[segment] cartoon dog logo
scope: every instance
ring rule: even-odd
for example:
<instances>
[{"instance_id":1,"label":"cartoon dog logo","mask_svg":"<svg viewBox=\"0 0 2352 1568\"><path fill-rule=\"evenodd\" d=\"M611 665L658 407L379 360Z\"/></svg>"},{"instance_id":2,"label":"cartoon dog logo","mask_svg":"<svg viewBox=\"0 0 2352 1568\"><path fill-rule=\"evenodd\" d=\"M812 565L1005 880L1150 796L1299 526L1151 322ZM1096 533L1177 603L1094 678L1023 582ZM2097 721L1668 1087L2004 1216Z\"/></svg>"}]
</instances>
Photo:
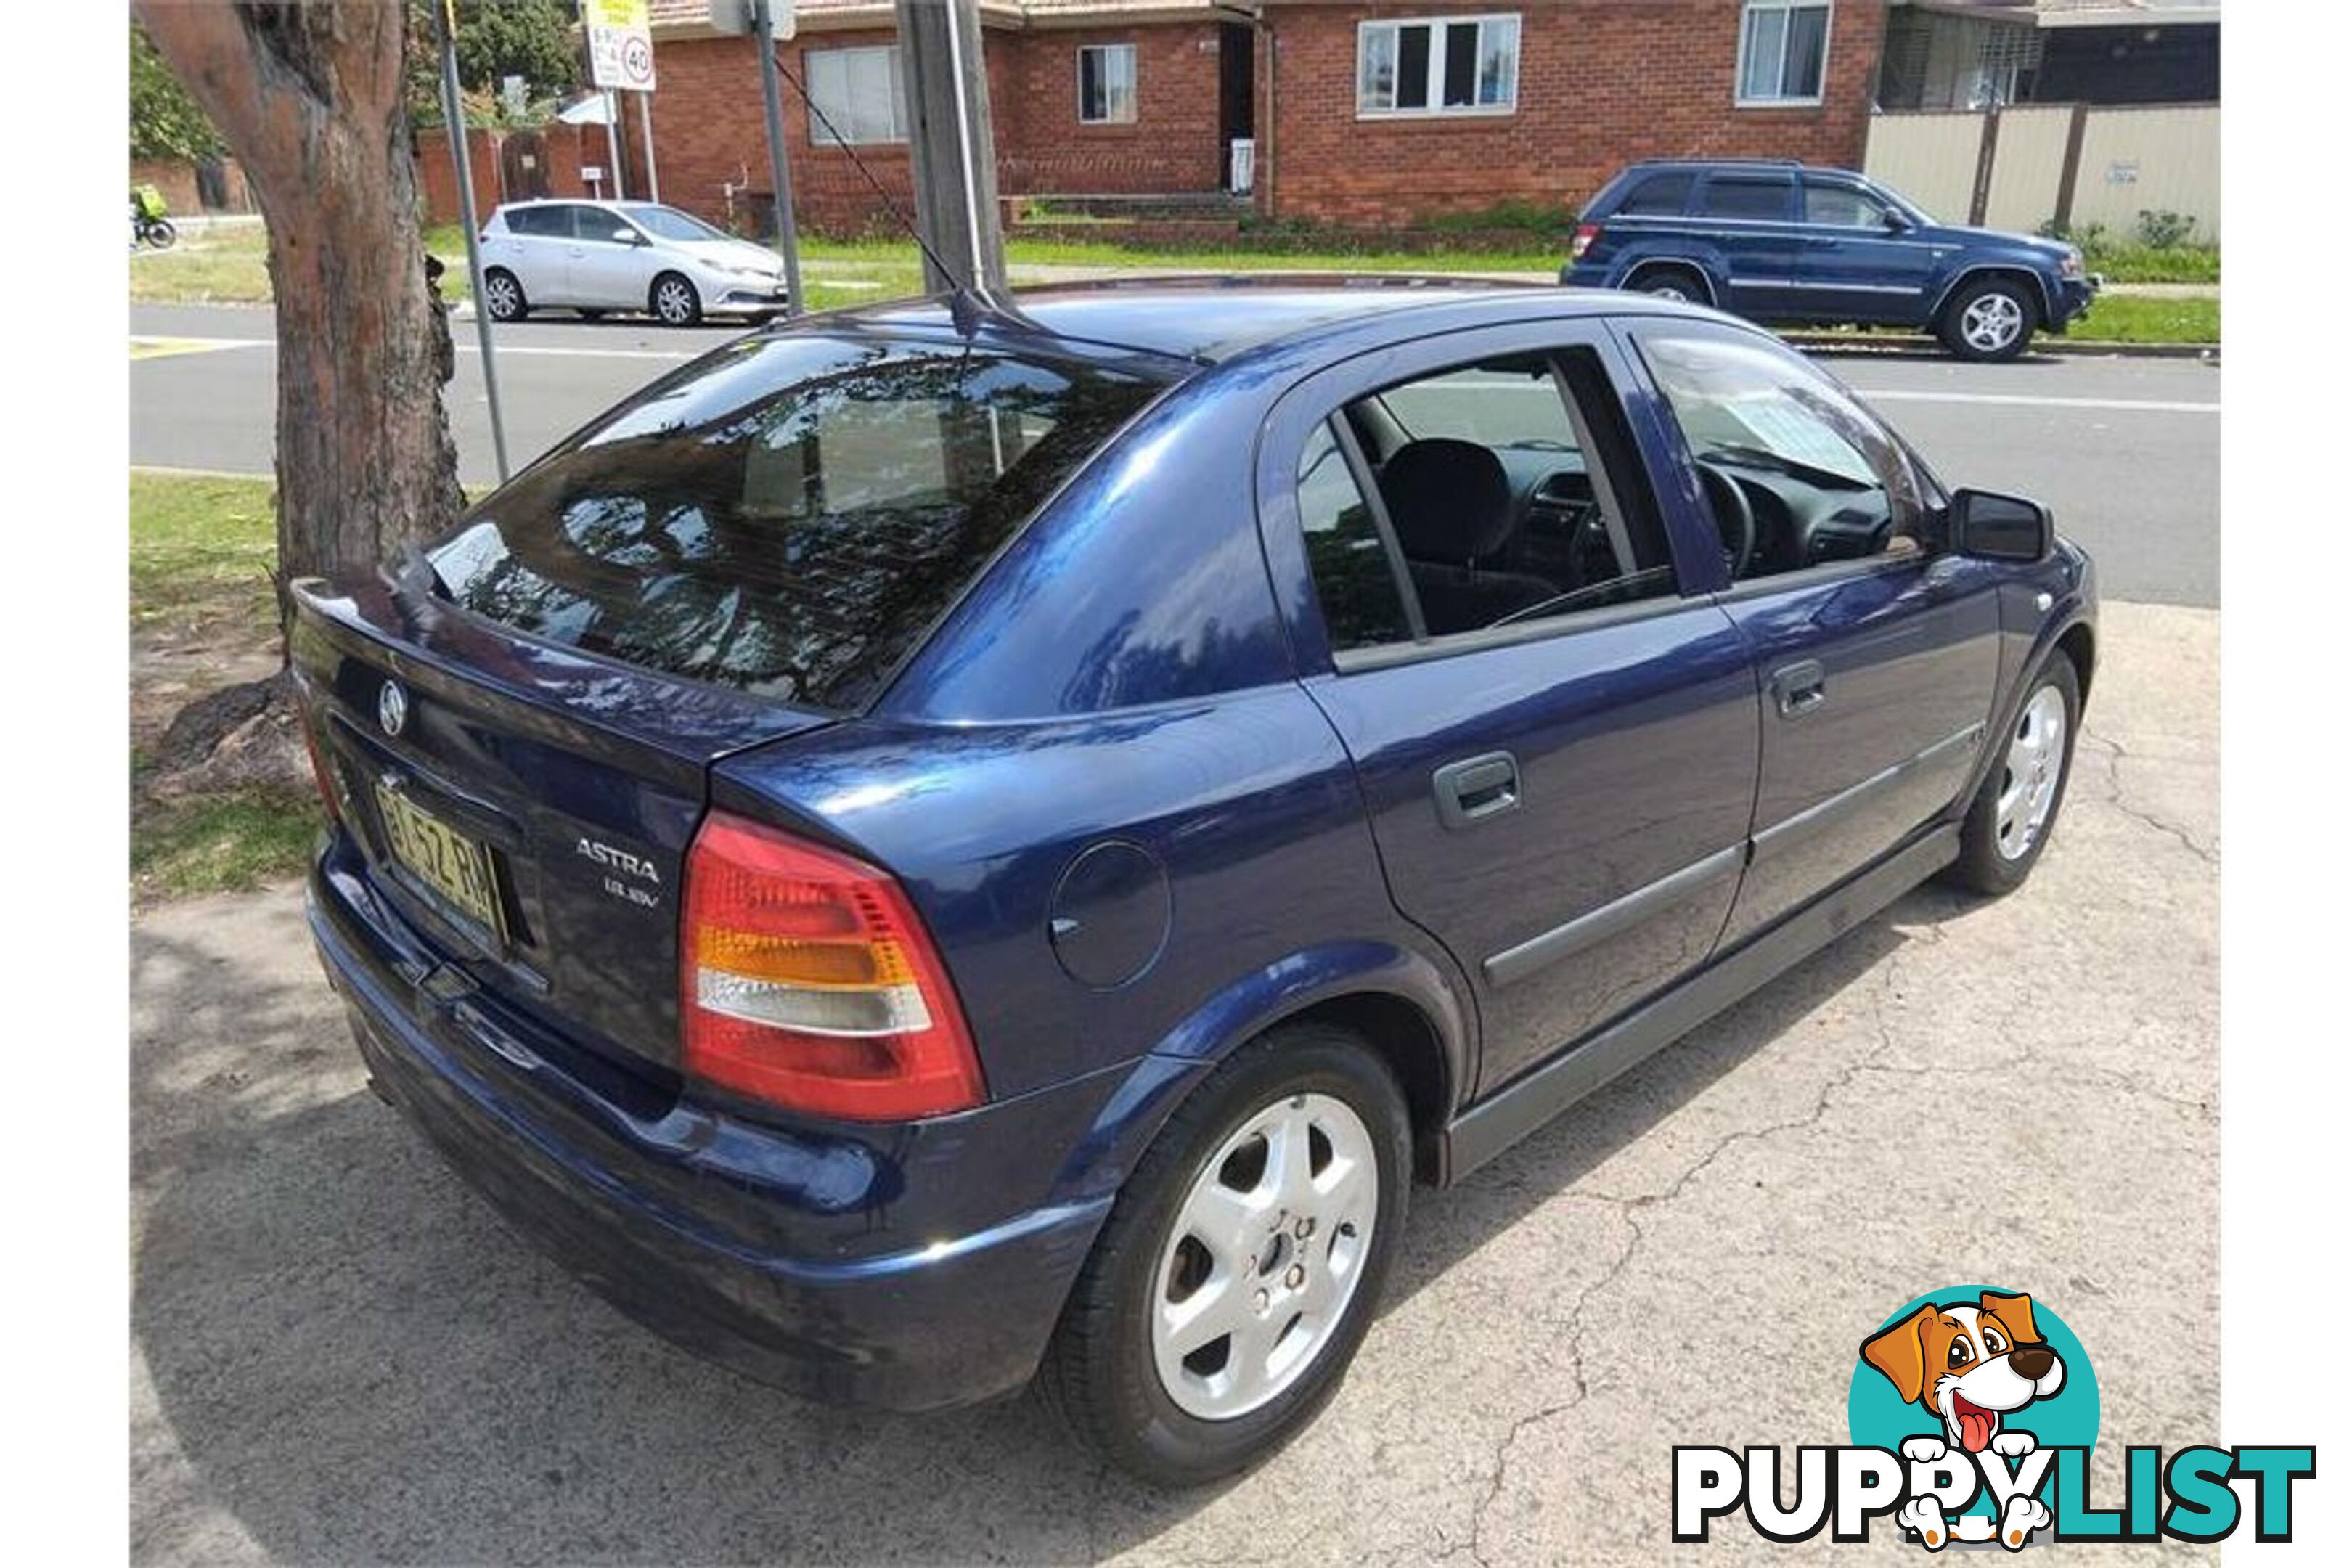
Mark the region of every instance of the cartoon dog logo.
<instances>
[{"instance_id":1,"label":"cartoon dog logo","mask_svg":"<svg viewBox=\"0 0 2352 1568\"><path fill-rule=\"evenodd\" d=\"M1861 1357L1890 1381L1904 1399L1941 1418L1946 1438L1912 1437L1902 1445L1906 1458L1933 1464L1957 1447L1973 1456L1988 1448L2012 1461L2033 1452L2039 1444L2030 1430L2003 1430L2003 1417L2057 1393L2065 1382L2065 1364L2036 1329L2031 1296L1985 1290L1975 1302L1929 1303L1863 1342ZM1962 1519L1958 1526L1948 1524L1937 1499L1914 1498L1896 1517L1931 1549L1940 1548L1948 1535L1990 1526L1990 1521ZM1998 1537L2005 1546L2020 1542L2050 1521L2047 1507L2030 1496L2011 1497L1999 1521Z\"/></svg>"}]
</instances>

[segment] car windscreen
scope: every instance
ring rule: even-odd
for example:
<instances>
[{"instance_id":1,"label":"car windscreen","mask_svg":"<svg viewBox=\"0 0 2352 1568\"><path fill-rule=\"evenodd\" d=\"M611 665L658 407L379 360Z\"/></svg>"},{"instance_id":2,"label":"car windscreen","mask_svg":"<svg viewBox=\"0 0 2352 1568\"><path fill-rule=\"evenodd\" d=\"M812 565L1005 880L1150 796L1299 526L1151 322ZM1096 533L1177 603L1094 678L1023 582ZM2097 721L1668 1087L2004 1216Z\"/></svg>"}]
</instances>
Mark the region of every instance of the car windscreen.
<instances>
[{"instance_id":1,"label":"car windscreen","mask_svg":"<svg viewBox=\"0 0 2352 1568\"><path fill-rule=\"evenodd\" d=\"M656 237L679 241L728 240L731 237L702 221L678 210L651 204L629 204L618 206L616 210Z\"/></svg>"},{"instance_id":2,"label":"car windscreen","mask_svg":"<svg viewBox=\"0 0 2352 1568\"><path fill-rule=\"evenodd\" d=\"M1017 529L1161 386L1160 383L1082 361L955 346L795 336L745 340L656 384L484 500L427 554L447 595L464 608L536 637L660 671L819 708L860 709Z\"/></svg>"}]
</instances>

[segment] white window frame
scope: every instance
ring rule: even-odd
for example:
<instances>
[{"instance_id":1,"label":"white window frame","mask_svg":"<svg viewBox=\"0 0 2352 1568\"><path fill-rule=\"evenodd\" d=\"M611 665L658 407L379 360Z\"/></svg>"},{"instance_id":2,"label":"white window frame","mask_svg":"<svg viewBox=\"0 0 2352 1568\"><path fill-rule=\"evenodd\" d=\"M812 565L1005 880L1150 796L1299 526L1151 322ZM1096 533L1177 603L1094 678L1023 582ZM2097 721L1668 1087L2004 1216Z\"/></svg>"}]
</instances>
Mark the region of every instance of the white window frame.
<instances>
[{"instance_id":1,"label":"white window frame","mask_svg":"<svg viewBox=\"0 0 2352 1568\"><path fill-rule=\"evenodd\" d=\"M894 44L813 47L803 51L803 67L809 96L807 124L810 145L818 150L844 146L904 145L909 140L904 112L898 45ZM837 142L816 117L816 62L822 58L840 58L846 70L848 57L884 56L891 87L889 100L893 134L862 139L846 135ZM845 117L832 114L835 106L828 104L825 110L840 127Z\"/></svg>"},{"instance_id":2,"label":"white window frame","mask_svg":"<svg viewBox=\"0 0 2352 1568\"><path fill-rule=\"evenodd\" d=\"M1517 83L1526 31L1518 12L1495 12L1479 14L1389 17L1359 21L1356 65L1356 111L1358 120L1410 120L1465 117L1506 117L1516 113ZM1445 27L1473 24L1479 26L1477 53L1482 59L1486 50L1488 25L1508 24L1513 37L1506 99L1499 103L1447 106L1443 101ZM1364 75L1367 47L1373 37L1386 33L1391 39L1391 57L1402 54L1395 40L1404 29L1415 27L1431 29L1425 104L1416 108L1381 107L1370 101L1366 93Z\"/></svg>"},{"instance_id":3,"label":"white window frame","mask_svg":"<svg viewBox=\"0 0 2352 1568\"><path fill-rule=\"evenodd\" d=\"M1734 108L1816 108L1824 102L1831 63L1831 47L1834 25L1835 0L1742 0L1734 79ZM1792 95L1753 97L1746 96L1751 18L1764 11L1787 13L1818 8L1823 11L1822 56L1819 89L1810 96ZM1780 76L1785 79L1788 44L1785 20L1781 44Z\"/></svg>"},{"instance_id":4,"label":"white window frame","mask_svg":"<svg viewBox=\"0 0 2352 1568\"><path fill-rule=\"evenodd\" d=\"M1078 123L1086 125L1132 125L1138 120L1139 91L1139 65L1134 42L1082 45L1077 47L1074 64ZM1085 58L1090 52L1107 56L1122 53L1127 57L1127 111L1123 116L1109 113L1100 117L1089 117L1086 111L1085 90ZM1106 75L1105 100L1108 108L1109 96L1108 79Z\"/></svg>"}]
</instances>

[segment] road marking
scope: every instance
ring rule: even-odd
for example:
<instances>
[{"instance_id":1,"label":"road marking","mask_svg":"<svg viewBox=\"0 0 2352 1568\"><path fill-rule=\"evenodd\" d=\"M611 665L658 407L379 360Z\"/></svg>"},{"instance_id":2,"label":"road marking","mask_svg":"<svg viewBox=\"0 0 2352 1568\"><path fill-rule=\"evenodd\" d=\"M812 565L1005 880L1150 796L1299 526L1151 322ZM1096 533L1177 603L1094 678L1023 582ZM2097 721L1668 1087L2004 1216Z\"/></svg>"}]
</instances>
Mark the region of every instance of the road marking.
<instances>
[{"instance_id":1,"label":"road marking","mask_svg":"<svg viewBox=\"0 0 2352 1568\"><path fill-rule=\"evenodd\" d=\"M1877 389L1850 385L1849 389L1864 399L1948 403L1967 405L2066 408L2133 412L2220 413L2222 405L2217 402L2145 400L1954 392L1916 389ZM1475 382L1441 379L1421 384L1455 393L1497 393L1525 396L1532 382Z\"/></svg>"},{"instance_id":2,"label":"road marking","mask_svg":"<svg viewBox=\"0 0 2352 1568\"><path fill-rule=\"evenodd\" d=\"M514 355L684 361L700 357L705 351L629 350L519 345L499 342L494 345L496 353L500 356ZM478 342L460 342L456 345L461 352L479 353Z\"/></svg>"},{"instance_id":3,"label":"road marking","mask_svg":"<svg viewBox=\"0 0 2352 1568\"><path fill-rule=\"evenodd\" d=\"M500 342L494 346L500 356L511 355L672 361L681 362L697 358L708 350L677 351L544 346ZM131 339L131 358L137 360L239 348L271 346L275 340L186 337L134 337ZM479 346L477 342L459 341L454 345L462 353L478 353Z\"/></svg>"},{"instance_id":4,"label":"road marking","mask_svg":"<svg viewBox=\"0 0 2352 1568\"><path fill-rule=\"evenodd\" d=\"M1907 401L2035 407L2075 408L2131 412L2220 413L2222 405L2217 402L2138 400L1990 394L1953 393L1909 389L1852 388L1856 395L1869 400Z\"/></svg>"},{"instance_id":5,"label":"road marking","mask_svg":"<svg viewBox=\"0 0 2352 1568\"><path fill-rule=\"evenodd\" d=\"M198 353L241 347L257 346L268 340L170 337L132 335L130 339L130 359L137 361Z\"/></svg>"}]
</instances>

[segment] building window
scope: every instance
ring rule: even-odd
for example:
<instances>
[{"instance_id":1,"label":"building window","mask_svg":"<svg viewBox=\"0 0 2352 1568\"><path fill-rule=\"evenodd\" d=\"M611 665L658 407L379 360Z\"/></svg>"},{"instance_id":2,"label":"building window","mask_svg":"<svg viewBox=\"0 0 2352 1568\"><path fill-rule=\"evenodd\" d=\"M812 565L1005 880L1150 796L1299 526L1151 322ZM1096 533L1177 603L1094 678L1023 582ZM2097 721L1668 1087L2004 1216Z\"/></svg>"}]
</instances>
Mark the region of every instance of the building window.
<instances>
[{"instance_id":1,"label":"building window","mask_svg":"<svg viewBox=\"0 0 2352 1568\"><path fill-rule=\"evenodd\" d=\"M896 46L810 49L804 56L807 89L810 100L810 139L815 146L899 142L907 141L907 118Z\"/></svg>"},{"instance_id":2,"label":"building window","mask_svg":"<svg viewBox=\"0 0 2352 1568\"><path fill-rule=\"evenodd\" d=\"M1825 0L1744 0L1736 98L1737 104L1814 104L1821 103L1832 5Z\"/></svg>"},{"instance_id":3,"label":"building window","mask_svg":"<svg viewBox=\"0 0 2352 1568\"><path fill-rule=\"evenodd\" d=\"M1132 124L1136 118L1136 52L1133 44L1083 46L1078 50L1079 121L1089 124Z\"/></svg>"},{"instance_id":4,"label":"building window","mask_svg":"<svg viewBox=\"0 0 2352 1568\"><path fill-rule=\"evenodd\" d=\"M1517 15L1362 22L1359 27L1358 116L1361 117L1509 112L1515 110L1520 22Z\"/></svg>"}]
</instances>

